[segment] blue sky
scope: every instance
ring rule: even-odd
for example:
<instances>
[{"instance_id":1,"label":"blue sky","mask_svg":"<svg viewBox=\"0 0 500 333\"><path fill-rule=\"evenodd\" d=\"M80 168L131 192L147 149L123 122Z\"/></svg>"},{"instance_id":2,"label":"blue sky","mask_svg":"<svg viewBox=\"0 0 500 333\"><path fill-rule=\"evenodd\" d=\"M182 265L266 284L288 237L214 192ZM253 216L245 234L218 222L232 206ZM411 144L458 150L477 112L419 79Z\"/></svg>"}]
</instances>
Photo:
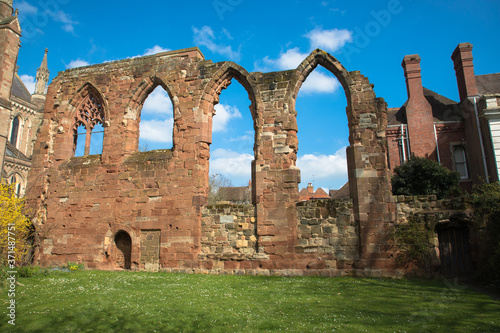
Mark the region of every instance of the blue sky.
<instances>
[{"instance_id":1,"label":"blue sky","mask_svg":"<svg viewBox=\"0 0 500 333\"><path fill-rule=\"evenodd\" d=\"M51 78L68 68L166 51L198 46L206 58L215 62L230 60L239 64L249 71L275 71L295 68L312 50L319 47L335 56L349 71L358 70L374 84L377 96L385 99L389 107L400 107L407 99L405 83L401 62L405 55L418 53L421 57L423 85L453 100L458 100L455 75L450 57L458 43L469 42L474 45L475 74L500 73L500 65L496 60L500 54L499 31L500 0L480 0L473 2L462 0L419 0L348 1L328 0L265 1L253 0L157 1L140 2L136 1L14 0L14 7L19 8L23 31L22 46L18 60L19 72L27 86L31 87L45 48L49 49L48 61ZM347 181L345 154L348 138L345 96L334 75L319 67L311 75L301 89L297 102L299 133L299 158L297 163L302 172L302 188L312 181L317 188L337 189ZM250 177L250 162L253 158L253 129L247 92L234 80L232 85L221 94L220 104L216 107L210 171L224 174L236 185L246 185ZM158 88L149 97L142 112L141 133L141 146L151 149L171 147L172 112L168 96Z\"/></svg>"}]
</instances>

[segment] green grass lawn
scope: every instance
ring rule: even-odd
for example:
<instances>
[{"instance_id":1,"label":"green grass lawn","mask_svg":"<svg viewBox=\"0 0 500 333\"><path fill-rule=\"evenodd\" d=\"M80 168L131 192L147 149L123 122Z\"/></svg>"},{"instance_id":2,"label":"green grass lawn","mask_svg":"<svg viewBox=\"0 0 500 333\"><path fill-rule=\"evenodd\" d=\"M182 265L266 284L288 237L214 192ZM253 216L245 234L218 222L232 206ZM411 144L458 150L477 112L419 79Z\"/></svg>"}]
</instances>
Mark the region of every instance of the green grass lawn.
<instances>
[{"instance_id":1,"label":"green grass lawn","mask_svg":"<svg viewBox=\"0 0 500 333\"><path fill-rule=\"evenodd\" d=\"M489 297L442 280L436 281L344 278L227 276L168 274L164 273L79 271L75 272L52 272L47 276L37 275L30 278L18 278L21 284L17 286L16 327L9 325L7 315L8 297L5 287L1 294L3 302L0 332L239 332L273 332L277 331L308 332L500 332L500 302L494 301Z\"/></svg>"}]
</instances>

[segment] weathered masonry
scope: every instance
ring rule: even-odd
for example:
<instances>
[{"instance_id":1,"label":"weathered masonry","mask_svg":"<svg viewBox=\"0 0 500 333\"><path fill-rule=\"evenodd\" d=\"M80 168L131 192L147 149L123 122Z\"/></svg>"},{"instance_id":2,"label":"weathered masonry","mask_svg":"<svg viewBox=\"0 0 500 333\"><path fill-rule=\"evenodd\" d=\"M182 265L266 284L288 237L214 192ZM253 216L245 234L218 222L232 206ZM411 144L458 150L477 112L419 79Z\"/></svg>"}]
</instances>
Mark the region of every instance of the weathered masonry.
<instances>
[{"instance_id":1,"label":"weathered masonry","mask_svg":"<svg viewBox=\"0 0 500 333\"><path fill-rule=\"evenodd\" d=\"M382 98L377 98L368 79L356 71L350 73L332 56L321 50L315 50L294 70L269 73L250 73L233 62L214 63L205 59L197 47L69 70L59 73L48 88L44 117L35 148L27 202L36 213L36 226L41 245L36 250L36 258L40 264L63 264L69 261L82 262L92 268L163 269L185 271L285 271L301 274L307 271L329 274L336 272L392 272L395 266L387 242L389 224L395 220L396 210L392 200L386 148L387 105ZM296 166L298 144L295 102L299 89L307 77L320 64L338 78L346 94L350 145L347 150L351 201L328 203L322 206L298 204L300 171ZM252 166L252 206L207 206L212 117L221 92L235 79L248 91L255 132L254 159ZM158 85L167 91L173 103L174 115L173 149L138 152L140 116L143 102ZM77 128L86 127L85 141L88 149L92 129L100 123L104 129L103 154L74 157Z\"/></svg>"}]
</instances>

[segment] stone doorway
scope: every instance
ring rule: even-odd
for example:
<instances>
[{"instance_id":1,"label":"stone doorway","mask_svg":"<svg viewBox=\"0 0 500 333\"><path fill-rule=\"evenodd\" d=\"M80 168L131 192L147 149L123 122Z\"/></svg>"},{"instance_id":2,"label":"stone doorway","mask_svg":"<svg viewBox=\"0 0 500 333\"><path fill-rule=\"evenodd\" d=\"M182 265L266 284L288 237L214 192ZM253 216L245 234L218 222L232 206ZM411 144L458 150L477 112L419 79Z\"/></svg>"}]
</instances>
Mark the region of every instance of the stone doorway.
<instances>
[{"instance_id":1,"label":"stone doorway","mask_svg":"<svg viewBox=\"0 0 500 333\"><path fill-rule=\"evenodd\" d=\"M132 241L130 236L127 232L123 231L119 231L115 236L114 240L117 248L118 249L116 257L116 264L119 268L126 269L131 269L131 259Z\"/></svg>"}]
</instances>

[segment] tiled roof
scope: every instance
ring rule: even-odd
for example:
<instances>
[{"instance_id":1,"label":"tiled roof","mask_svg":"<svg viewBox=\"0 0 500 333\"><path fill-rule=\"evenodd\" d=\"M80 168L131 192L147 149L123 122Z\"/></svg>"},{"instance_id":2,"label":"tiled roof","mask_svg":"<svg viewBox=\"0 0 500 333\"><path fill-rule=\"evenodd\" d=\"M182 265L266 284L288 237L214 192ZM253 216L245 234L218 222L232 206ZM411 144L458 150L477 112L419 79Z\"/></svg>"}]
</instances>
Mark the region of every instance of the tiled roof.
<instances>
[{"instance_id":1,"label":"tiled roof","mask_svg":"<svg viewBox=\"0 0 500 333\"><path fill-rule=\"evenodd\" d=\"M349 182L348 182L336 192L334 196L332 196L332 199L345 199L350 198L350 195Z\"/></svg>"},{"instance_id":2,"label":"tiled roof","mask_svg":"<svg viewBox=\"0 0 500 333\"><path fill-rule=\"evenodd\" d=\"M500 93L500 73L495 73L497 74L478 75L476 76L476 80L478 91L481 95L490 94L496 94Z\"/></svg>"},{"instance_id":3,"label":"tiled roof","mask_svg":"<svg viewBox=\"0 0 500 333\"><path fill-rule=\"evenodd\" d=\"M222 195L223 201L238 202L249 202L250 200L250 189L247 185L247 187L220 187L218 192Z\"/></svg>"},{"instance_id":4,"label":"tiled roof","mask_svg":"<svg viewBox=\"0 0 500 333\"><path fill-rule=\"evenodd\" d=\"M11 142L7 142L6 147L6 156L7 156L23 161L27 162L31 162L31 160L27 157L10 143Z\"/></svg>"},{"instance_id":5,"label":"tiled roof","mask_svg":"<svg viewBox=\"0 0 500 333\"><path fill-rule=\"evenodd\" d=\"M460 107L458 103L431 90L424 87L424 95L432 108L434 122L455 121L463 121ZM388 109L388 125L398 125L407 123L406 112L406 106L408 102L407 102L400 108L394 108Z\"/></svg>"},{"instance_id":6,"label":"tiled roof","mask_svg":"<svg viewBox=\"0 0 500 333\"><path fill-rule=\"evenodd\" d=\"M12 95L20 99L29 103L31 103L31 95L25 86L18 74L16 73L14 77L14 79L12 89Z\"/></svg>"}]
</instances>

